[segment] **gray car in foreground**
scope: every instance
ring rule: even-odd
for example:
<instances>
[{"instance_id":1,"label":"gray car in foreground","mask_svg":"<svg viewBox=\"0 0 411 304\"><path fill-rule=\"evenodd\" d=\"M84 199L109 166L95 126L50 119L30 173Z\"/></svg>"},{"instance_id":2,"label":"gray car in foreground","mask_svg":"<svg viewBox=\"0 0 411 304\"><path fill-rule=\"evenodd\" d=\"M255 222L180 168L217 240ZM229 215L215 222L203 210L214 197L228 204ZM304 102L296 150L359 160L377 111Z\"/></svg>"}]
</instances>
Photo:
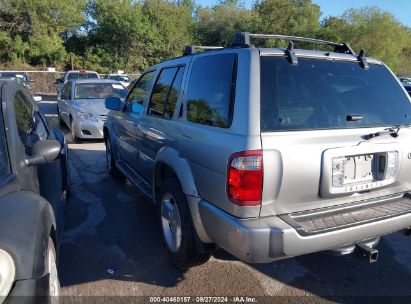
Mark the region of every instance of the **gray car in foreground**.
<instances>
[{"instance_id":1,"label":"gray car in foreground","mask_svg":"<svg viewBox=\"0 0 411 304\"><path fill-rule=\"evenodd\" d=\"M59 282L57 268L59 250L64 224L64 205L70 186L68 171L68 149L62 133L55 129L51 129L36 102L32 100L29 91L15 80L1 80L0 85L1 96L0 111L0 303L45 303L56 302L59 291Z\"/></svg>"},{"instance_id":2,"label":"gray car in foreground","mask_svg":"<svg viewBox=\"0 0 411 304\"><path fill-rule=\"evenodd\" d=\"M103 124L106 118L108 111L105 106L105 99L110 96L124 98L128 92L119 82L111 80L73 80L66 82L61 93L58 97L57 104L57 111L60 122L65 124L70 128L73 141L80 139L99 139L103 138Z\"/></svg>"},{"instance_id":3,"label":"gray car in foreground","mask_svg":"<svg viewBox=\"0 0 411 304\"><path fill-rule=\"evenodd\" d=\"M116 178L126 177L157 205L162 238L171 261L176 266L185 268L207 261L214 243L246 262L255 263L267 262L325 250L341 255L357 250L367 256L370 263L377 260L379 252L375 248L381 236L411 227L411 110L410 97L386 65L379 61L354 52L349 45L298 37L239 33L230 47L196 53L196 47L187 47L184 56L166 61L146 70L131 90L123 104L118 98L107 98L106 105L111 111L104 125L108 171ZM287 49L253 47L249 38L289 40ZM302 41L326 45L326 51L294 49L294 43Z\"/></svg>"}]
</instances>

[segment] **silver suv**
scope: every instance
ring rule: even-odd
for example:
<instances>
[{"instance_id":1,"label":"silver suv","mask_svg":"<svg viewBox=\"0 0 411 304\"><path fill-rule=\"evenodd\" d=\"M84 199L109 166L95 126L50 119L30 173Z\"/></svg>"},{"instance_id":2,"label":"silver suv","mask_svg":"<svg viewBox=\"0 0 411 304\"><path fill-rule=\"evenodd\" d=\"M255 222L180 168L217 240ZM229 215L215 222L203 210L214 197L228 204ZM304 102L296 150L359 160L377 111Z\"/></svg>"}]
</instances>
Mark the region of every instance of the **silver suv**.
<instances>
[{"instance_id":1,"label":"silver suv","mask_svg":"<svg viewBox=\"0 0 411 304\"><path fill-rule=\"evenodd\" d=\"M204 262L209 258L214 243L246 262L261 263L326 250L339 254L350 254L357 248L372 261L376 261L379 252L375 249L379 237L411 226L411 109L410 98L388 67L378 60L365 57L363 49L357 56L349 45L298 37L238 33L232 46L195 53L196 47L187 47L184 56L166 61L146 70L131 90L124 103L113 97L106 99L106 107L111 109L104 127L108 171L116 178L126 177L158 206L158 214L164 243L172 264L184 268ZM284 39L289 41L288 48L257 48L250 44L250 39ZM327 51L294 49L293 41L323 44Z\"/></svg>"}]
</instances>

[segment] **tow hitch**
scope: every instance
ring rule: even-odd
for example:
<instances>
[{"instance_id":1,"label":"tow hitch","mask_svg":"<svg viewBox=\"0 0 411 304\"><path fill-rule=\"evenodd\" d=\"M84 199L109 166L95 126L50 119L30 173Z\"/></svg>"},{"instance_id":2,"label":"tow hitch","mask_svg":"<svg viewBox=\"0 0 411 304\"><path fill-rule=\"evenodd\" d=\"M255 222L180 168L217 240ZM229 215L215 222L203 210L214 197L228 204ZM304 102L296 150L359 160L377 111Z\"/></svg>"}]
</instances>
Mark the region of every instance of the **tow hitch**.
<instances>
[{"instance_id":1,"label":"tow hitch","mask_svg":"<svg viewBox=\"0 0 411 304\"><path fill-rule=\"evenodd\" d=\"M368 260L369 263L373 263L377 262L379 254L379 251L368 244L366 243L360 243L356 245L359 250L359 253Z\"/></svg>"}]
</instances>

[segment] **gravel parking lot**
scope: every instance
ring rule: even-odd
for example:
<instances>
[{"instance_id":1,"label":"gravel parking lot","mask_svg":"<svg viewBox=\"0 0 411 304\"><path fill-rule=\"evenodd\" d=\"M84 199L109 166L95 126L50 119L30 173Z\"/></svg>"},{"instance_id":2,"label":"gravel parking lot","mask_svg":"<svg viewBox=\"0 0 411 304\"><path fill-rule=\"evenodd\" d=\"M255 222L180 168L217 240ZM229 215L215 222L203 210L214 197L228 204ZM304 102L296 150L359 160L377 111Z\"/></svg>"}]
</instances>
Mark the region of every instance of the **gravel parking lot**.
<instances>
[{"instance_id":1,"label":"gravel parking lot","mask_svg":"<svg viewBox=\"0 0 411 304\"><path fill-rule=\"evenodd\" d=\"M411 300L411 238L398 233L382 238L379 248L380 256L378 263L369 264L358 256L336 257L322 253L318 253L263 265L249 265L239 261L224 251L218 250L208 263L185 272L178 271L168 264L161 246L155 206L146 200L129 184L113 180L107 173L105 167L105 145L101 142L85 142L78 144L70 144L70 163L72 186L72 196L66 206L65 230L60 253L60 278L63 294L73 296L263 296L282 296L281 300L298 303L303 300L314 303L323 302L349 302L364 299L357 296L378 297L387 296L394 297L398 300ZM56 106L52 99L43 101L41 105L53 125L57 125L55 112ZM373 298L382 299L387 303L388 298ZM68 133L68 130L63 128L63 132Z\"/></svg>"}]
</instances>

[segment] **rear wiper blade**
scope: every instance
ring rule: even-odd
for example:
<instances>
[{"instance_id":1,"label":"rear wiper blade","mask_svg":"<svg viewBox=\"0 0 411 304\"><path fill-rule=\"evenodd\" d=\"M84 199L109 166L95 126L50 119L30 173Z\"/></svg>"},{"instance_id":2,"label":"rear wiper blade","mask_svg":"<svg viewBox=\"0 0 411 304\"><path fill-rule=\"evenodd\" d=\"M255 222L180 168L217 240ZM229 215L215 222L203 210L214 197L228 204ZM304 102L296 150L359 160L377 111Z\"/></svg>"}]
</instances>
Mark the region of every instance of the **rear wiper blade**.
<instances>
[{"instance_id":1,"label":"rear wiper blade","mask_svg":"<svg viewBox=\"0 0 411 304\"><path fill-rule=\"evenodd\" d=\"M399 135L399 133L400 129L405 128L410 128L411 126L411 125L394 125L394 126L386 128L382 131L377 132L368 134L362 137L367 140L368 140L373 138L376 137L384 135L389 135L393 137L393 138L397 138Z\"/></svg>"}]
</instances>

